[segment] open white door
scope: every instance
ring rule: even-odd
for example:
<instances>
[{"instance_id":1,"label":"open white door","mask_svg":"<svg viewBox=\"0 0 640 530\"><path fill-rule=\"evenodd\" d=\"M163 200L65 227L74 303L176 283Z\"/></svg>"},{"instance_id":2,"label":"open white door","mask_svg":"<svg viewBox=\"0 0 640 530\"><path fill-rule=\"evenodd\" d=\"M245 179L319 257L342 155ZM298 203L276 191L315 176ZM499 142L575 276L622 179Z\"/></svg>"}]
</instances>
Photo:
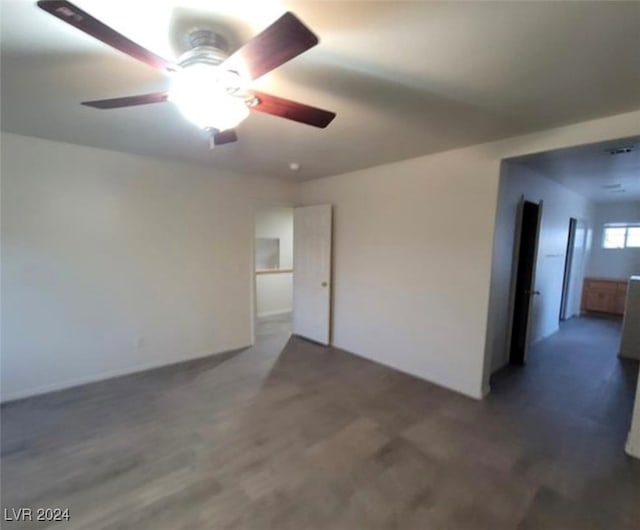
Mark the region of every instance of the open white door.
<instances>
[{"instance_id":1,"label":"open white door","mask_svg":"<svg viewBox=\"0 0 640 530\"><path fill-rule=\"evenodd\" d=\"M328 345L330 340L331 285L332 205L318 205L294 208L293 283L293 333L322 344Z\"/></svg>"}]
</instances>

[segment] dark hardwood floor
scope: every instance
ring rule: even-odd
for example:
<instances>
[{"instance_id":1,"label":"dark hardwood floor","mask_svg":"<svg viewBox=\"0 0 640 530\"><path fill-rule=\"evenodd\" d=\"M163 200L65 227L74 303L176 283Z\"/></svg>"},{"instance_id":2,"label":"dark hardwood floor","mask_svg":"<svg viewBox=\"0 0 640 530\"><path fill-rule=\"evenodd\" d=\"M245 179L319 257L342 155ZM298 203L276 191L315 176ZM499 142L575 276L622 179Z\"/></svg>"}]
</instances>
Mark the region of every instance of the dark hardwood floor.
<instances>
[{"instance_id":1,"label":"dark hardwood floor","mask_svg":"<svg viewBox=\"0 0 640 530\"><path fill-rule=\"evenodd\" d=\"M253 348L15 402L2 407L2 507L69 507L71 519L53 528L236 529L312 530L439 529L557 529L640 529L640 463L623 452L638 365L616 358L619 322L581 318L564 323L561 332L533 347L526 367L505 369L494 377L492 394L481 403L344 352L288 337L288 320L276 317L262 322ZM40 528L45 524L4 522L2 528Z\"/></svg>"}]
</instances>

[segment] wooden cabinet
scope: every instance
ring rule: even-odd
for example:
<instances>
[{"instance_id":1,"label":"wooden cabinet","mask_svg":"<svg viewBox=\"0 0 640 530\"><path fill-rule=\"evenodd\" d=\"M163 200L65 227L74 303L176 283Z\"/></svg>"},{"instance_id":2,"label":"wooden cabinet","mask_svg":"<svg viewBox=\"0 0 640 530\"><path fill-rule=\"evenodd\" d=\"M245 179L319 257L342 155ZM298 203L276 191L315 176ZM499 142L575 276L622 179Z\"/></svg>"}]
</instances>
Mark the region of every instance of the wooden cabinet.
<instances>
[{"instance_id":1,"label":"wooden cabinet","mask_svg":"<svg viewBox=\"0 0 640 530\"><path fill-rule=\"evenodd\" d=\"M593 278L585 278L583 288L581 308L583 312L597 312L622 315L624 312L628 281L624 280Z\"/></svg>"}]
</instances>

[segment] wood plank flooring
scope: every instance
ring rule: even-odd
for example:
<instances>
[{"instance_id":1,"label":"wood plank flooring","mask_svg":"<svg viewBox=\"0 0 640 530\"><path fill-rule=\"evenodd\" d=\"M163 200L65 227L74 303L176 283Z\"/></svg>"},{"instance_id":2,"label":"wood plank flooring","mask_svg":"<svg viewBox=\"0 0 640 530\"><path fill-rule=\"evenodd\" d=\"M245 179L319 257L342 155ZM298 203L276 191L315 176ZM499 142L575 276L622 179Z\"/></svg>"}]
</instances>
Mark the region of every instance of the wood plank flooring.
<instances>
[{"instance_id":1,"label":"wood plank flooring","mask_svg":"<svg viewBox=\"0 0 640 530\"><path fill-rule=\"evenodd\" d=\"M525 369L505 369L494 378L492 395L481 403L341 351L287 337L287 319L273 318L260 323L256 347L11 403L2 407L2 508L69 507L71 520L55 524L3 522L2 528L111 529L257 529L262 530L499 529L640 529L640 464L623 453L638 364L616 358L619 322L584 318L567 322L560 333L535 345Z\"/></svg>"}]
</instances>

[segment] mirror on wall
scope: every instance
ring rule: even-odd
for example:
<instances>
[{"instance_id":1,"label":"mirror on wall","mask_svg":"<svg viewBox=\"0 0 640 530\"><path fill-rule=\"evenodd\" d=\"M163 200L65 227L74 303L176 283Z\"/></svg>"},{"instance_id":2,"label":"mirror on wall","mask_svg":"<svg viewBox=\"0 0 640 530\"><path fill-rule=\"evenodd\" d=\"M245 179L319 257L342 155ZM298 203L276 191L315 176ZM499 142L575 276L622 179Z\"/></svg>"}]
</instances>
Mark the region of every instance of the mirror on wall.
<instances>
[{"instance_id":1,"label":"mirror on wall","mask_svg":"<svg viewBox=\"0 0 640 530\"><path fill-rule=\"evenodd\" d=\"M255 262L256 270L263 270L280 269L280 238L256 238Z\"/></svg>"}]
</instances>

